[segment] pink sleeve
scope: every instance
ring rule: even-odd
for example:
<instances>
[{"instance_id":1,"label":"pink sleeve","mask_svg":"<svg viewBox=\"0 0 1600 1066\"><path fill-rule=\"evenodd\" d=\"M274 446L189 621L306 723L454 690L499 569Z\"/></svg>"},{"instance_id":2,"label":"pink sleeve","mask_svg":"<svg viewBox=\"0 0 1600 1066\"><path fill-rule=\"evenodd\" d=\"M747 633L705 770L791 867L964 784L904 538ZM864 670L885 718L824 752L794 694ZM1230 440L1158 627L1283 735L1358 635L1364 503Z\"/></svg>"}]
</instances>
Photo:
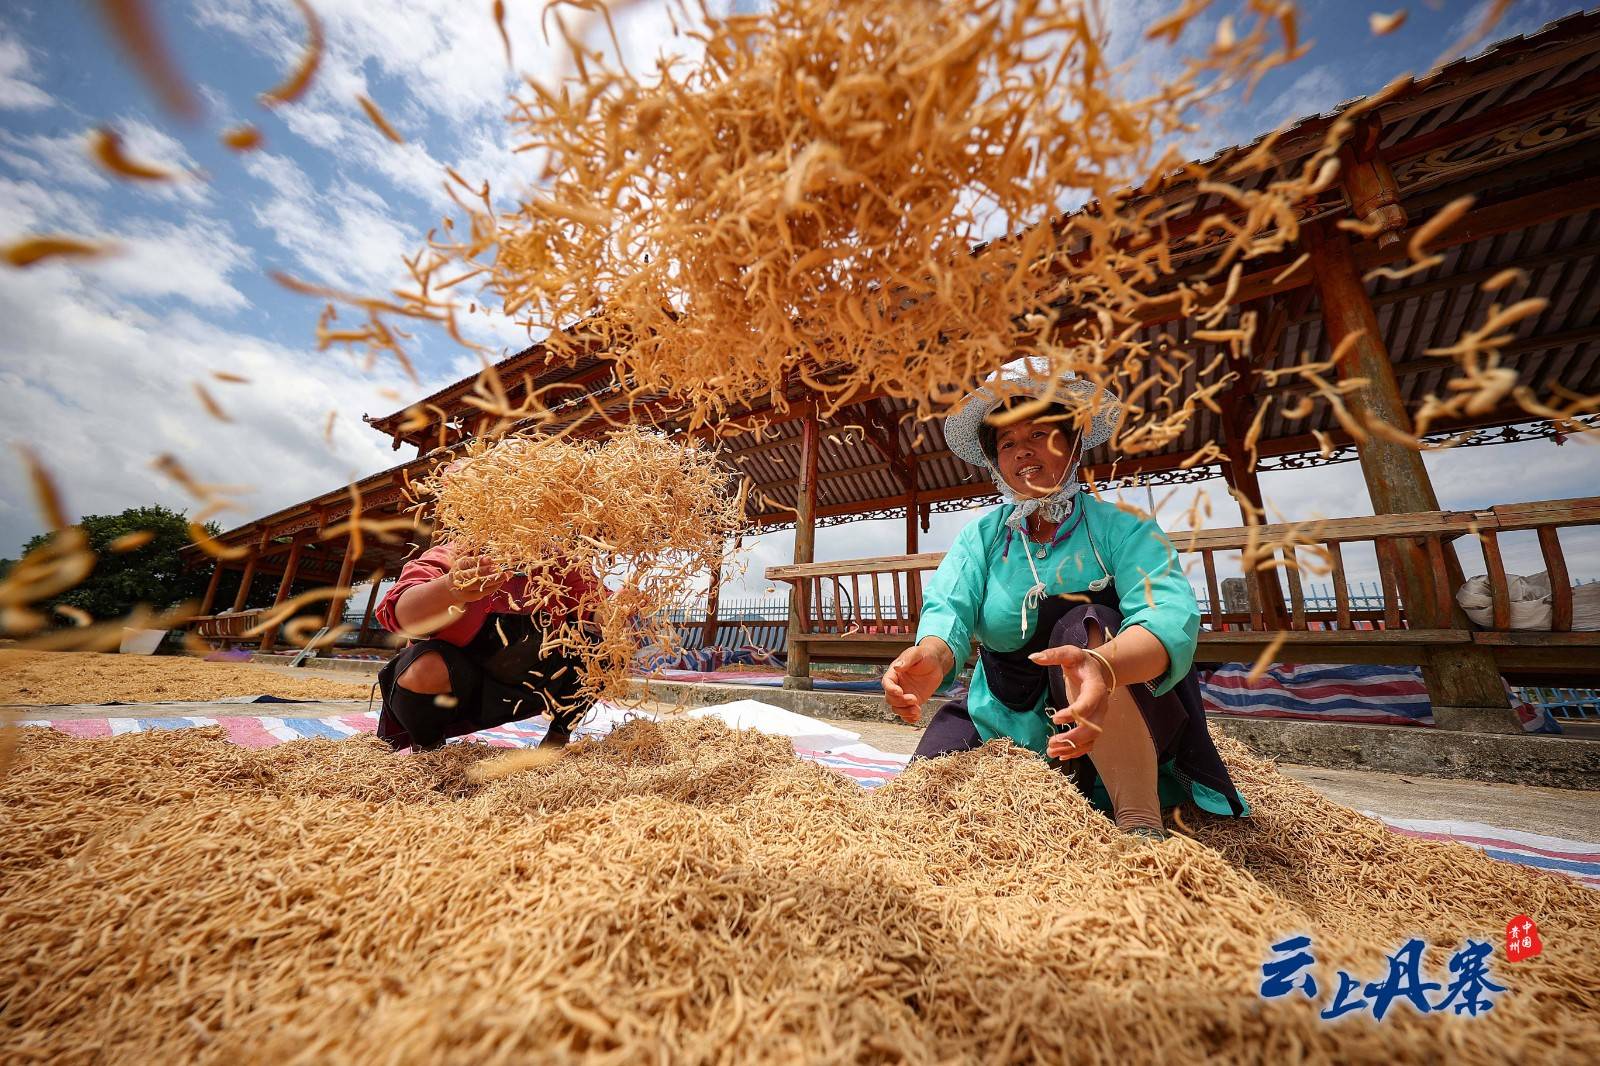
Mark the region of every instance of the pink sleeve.
<instances>
[{"instance_id":1,"label":"pink sleeve","mask_svg":"<svg viewBox=\"0 0 1600 1066\"><path fill-rule=\"evenodd\" d=\"M429 549L405 564L396 582L381 599L375 610L375 617L382 627L391 632L400 632L403 627L399 624L396 612L399 600L406 590L429 581L447 572L449 568L451 559L448 547L441 545Z\"/></svg>"}]
</instances>

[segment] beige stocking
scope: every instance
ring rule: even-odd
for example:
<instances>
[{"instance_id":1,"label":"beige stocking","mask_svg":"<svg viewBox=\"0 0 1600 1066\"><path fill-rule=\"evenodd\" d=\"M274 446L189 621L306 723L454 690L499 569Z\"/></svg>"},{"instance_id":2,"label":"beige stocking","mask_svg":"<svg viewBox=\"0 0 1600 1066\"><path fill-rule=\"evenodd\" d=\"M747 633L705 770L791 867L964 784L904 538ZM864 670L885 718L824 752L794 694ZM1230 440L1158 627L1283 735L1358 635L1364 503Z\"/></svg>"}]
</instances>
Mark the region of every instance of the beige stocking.
<instances>
[{"instance_id":1,"label":"beige stocking","mask_svg":"<svg viewBox=\"0 0 1600 1066\"><path fill-rule=\"evenodd\" d=\"M1114 808L1116 825L1122 829L1146 828L1161 829L1163 825L1157 787L1157 755L1148 729L1131 693L1125 688L1119 688L1108 698L1108 709L1101 722L1105 730L1097 739L1088 757L1103 781Z\"/></svg>"}]
</instances>

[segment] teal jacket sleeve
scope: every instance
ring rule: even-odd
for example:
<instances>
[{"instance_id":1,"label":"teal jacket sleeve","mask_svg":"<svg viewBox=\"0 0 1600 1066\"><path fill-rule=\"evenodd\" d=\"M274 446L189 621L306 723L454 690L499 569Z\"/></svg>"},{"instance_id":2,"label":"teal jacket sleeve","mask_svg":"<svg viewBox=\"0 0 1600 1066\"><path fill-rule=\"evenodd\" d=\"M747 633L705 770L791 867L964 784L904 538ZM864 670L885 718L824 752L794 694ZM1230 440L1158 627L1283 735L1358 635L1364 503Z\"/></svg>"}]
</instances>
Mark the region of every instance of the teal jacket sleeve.
<instances>
[{"instance_id":1,"label":"teal jacket sleeve","mask_svg":"<svg viewBox=\"0 0 1600 1066\"><path fill-rule=\"evenodd\" d=\"M923 590L923 604L916 638L918 642L929 636L938 637L948 645L954 655L955 665L943 681L947 685L962 669L970 653L972 637L976 629L987 582L988 564L980 528L981 519L965 525Z\"/></svg>"},{"instance_id":2,"label":"teal jacket sleeve","mask_svg":"<svg viewBox=\"0 0 1600 1066\"><path fill-rule=\"evenodd\" d=\"M1124 513L1127 525L1113 548L1114 559L1110 560L1122 615L1122 627L1141 626L1161 641L1169 656L1168 672L1150 682L1157 696L1172 689L1192 668L1201 617L1195 595L1184 573L1178 553L1160 527L1151 519L1137 519Z\"/></svg>"}]
</instances>

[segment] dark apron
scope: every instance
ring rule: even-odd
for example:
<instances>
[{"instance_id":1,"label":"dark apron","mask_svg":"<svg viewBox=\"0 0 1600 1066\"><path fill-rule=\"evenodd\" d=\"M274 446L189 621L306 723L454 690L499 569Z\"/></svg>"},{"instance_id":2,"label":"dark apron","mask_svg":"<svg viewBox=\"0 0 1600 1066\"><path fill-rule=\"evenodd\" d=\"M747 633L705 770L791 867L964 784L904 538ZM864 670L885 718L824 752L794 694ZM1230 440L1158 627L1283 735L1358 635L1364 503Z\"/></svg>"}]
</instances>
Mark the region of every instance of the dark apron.
<instances>
[{"instance_id":1,"label":"dark apron","mask_svg":"<svg viewBox=\"0 0 1600 1066\"><path fill-rule=\"evenodd\" d=\"M1048 706L1059 710L1070 703L1062 669L1037 665L1027 656L1050 647L1064 645L1087 646L1089 621L1097 622L1110 638L1121 625L1121 613L1114 583L1104 589L1084 592L1088 603L1051 596L1041 599L1035 631L1021 649L1001 653L979 644L987 687L1001 704L1019 714L1032 713L1048 689ZM1160 765L1169 762L1186 787L1195 781L1223 795L1236 817L1246 811L1207 729L1197 673L1191 668L1175 687L1158 697L1147 683L1128 685L1154 742ZM1098 776L1090 758L1048 761L1070 776L1085 796L1092 797Z\"/></svg>"}]
</instances>

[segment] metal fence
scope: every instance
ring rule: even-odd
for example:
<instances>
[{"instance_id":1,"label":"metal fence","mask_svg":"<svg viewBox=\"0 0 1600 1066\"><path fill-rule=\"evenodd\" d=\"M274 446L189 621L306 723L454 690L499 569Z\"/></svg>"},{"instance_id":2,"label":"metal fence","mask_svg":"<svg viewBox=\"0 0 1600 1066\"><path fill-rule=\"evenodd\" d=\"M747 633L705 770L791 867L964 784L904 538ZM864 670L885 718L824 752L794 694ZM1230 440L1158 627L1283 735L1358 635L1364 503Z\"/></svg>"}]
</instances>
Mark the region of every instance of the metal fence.
<instances>
[{"instance_id":1,"label":"metal fence","mask_svg":"<svg viewBox=\"0 0 1600 1066\"><path fill-rule=\"evenodd\" d=\"M788 599L766 599L752 598L731 600L725 599L718 601L718 621L787 621L789 613ZM707 605L702 603L691 607L674 608L668 611L667 616L673 624L686 624L705 621L707 617Z\"/></svg>"},{"instance_id":2,"label":"metal fence","mask_svg":"<svg viewBox=\"0 0 1600 1066\"><path fill-rule=\"evenodd\" d=\"M1556 719L1573 722L1590 722L1600 724L1600 690L1594 689L1542 686L1523 686L1513 688L1513 694L1518 698L1536 707L1545 709Z\"/></svg>"}]
</instances>

